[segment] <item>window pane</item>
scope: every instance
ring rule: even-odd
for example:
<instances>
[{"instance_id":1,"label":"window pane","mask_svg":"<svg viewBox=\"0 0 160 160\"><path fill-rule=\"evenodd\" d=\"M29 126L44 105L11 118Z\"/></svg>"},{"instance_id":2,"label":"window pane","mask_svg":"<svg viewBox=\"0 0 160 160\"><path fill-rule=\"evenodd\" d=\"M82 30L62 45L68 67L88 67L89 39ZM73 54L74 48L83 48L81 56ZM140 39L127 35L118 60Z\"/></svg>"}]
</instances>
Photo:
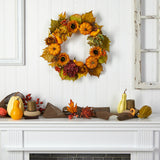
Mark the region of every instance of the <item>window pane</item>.
<instances>
[{"instance_id":1,"label":"window pane","mask_svg":"<svg viewBox=\"0 0 160 160\"><path fill-rule=\"evenodd\" d=\"M157 0L141 0L141 13L143 16L150 15L157 15Z\"/></svg>"},{"instance_id":2,"label":"window pane","mask_svg":"<svg viewBox=\"0 0 160 160\"><path fill-rule=\"evenodd\" d=\"M146 20L142 20L141 23L141 48L144 49L157 49L157 34L158 36L157 31L157 19L144 19Z\"/></svg>"},{"instance_id":3,"label":"window pane","mask_svg":"<svg viewBox=\"0 0 160 160\"><path fill-rule=\"evenodd\" d=\"M146 53L142 53L141 56L141 76L142 82L157 82L158 80L158 73L157 75L158 69L158 53L155 53L150 52Z\"/></svg>"}]
</instances>

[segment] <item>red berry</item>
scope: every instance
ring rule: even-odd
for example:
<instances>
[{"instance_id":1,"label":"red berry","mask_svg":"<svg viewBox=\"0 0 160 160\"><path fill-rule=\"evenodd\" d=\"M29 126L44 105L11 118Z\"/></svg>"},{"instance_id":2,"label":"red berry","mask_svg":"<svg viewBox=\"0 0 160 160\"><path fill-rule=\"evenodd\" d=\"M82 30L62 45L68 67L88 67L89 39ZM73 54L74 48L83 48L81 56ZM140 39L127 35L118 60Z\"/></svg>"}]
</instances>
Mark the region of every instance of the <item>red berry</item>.
<instances>
[{"instance_id":1,"label":"red berry","mask_svg":"<svg viewBox=\"0 0 160 160\"><path fill-rule=\"evenodd\" d=\"M39 101L39 98L37 98L37 101Z\"/></svg>"},{"instance_id":2,"label":"red berry","mask_svg":"<svg viewBox=\"0 0 160 160\"><path fill-rule=\"evenodd\" d=\"M39 102L36 102L36 104L39 104Z\"/></svg>"},{"instance_id":3,"label":"red berry","mask_svg":"<svg viewBox=\"0 0 160 160\"><path fill-rule=\"evenodd\" d=\"M28 100L31 100L33 98L29 97Z\"/></svg>"},{"instance_id":4,"label":"red berry","mask_svg":"<svg viewBox=\"0 0 160 160\"><path fill-rule=\"evenodd\" d=\"M39 107L39 105L36 106Z\"/></svg>"},{"instance_id":5,"label":"red berry","mask_svg":"<svg viewBox=\"0 0 160 160\"><path fill-rule=\"evenodd\" d=\"M40 104L43 104L43 102L40 102Z\"/></svg>"}]
</instances>

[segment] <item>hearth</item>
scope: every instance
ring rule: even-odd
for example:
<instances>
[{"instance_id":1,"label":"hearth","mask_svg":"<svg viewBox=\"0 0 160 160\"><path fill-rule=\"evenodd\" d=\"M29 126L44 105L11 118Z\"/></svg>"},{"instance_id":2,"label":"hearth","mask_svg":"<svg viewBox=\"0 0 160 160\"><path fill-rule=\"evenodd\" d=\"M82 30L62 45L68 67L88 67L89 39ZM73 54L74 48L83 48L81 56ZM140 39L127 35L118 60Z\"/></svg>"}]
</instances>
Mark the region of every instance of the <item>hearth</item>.
<instances>
[{"instance_id":1,"label":"hearth","mask_svg":"<svg viewBox=\"0 0 160 160\"><path fill-rule=\"evenodd\" d=\"M36 156L50 156L44 160L63 160L67 154L68 158L64 160L68 160L85 160L85 156L91 156L91 160L110 160L113 155L112 160L129 160L151 160L160 160L160 116L158 113L157 115L153 115L149 118L144 120L139 119L135 119L123 121L113 120L108 120L108 121L96 118L90 119L74 119L70 120L66 118L52 119L45 119L41 117L40 119L28 120L23 119L18 121L14 121L10 119L0 119L0 160L35 160ZM38 158L38 160L42 160L44 158ZM75 157L69 157L69 156L75 155ZM60 155L64 157L59 157Z\"/></svg>"},{"instance_id":2,"label":"hearth","mask_svg":"<svg viewBox=\"0 0 160 160\"><path fill-rule=\"evenodd\" d=\"M30 154L30 160L130 160L130 154Z\"/></svg>"}]
</instances>

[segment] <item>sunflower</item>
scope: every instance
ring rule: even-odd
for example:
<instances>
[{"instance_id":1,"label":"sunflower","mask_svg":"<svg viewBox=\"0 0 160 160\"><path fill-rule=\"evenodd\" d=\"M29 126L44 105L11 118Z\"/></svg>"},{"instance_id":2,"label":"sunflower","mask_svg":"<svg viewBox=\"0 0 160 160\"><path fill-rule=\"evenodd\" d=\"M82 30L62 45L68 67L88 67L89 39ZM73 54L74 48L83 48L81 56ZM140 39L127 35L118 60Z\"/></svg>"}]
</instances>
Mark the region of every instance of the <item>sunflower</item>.
<instances>
[{"instance_id":1,"label":"sunflower","mask_svg":"<svg viewBox=\"0 0 160 160\"><path fill-rule=\"evenodd\" d=\"M81 34L86 35L91 33L92 29L92 27L90 23L85 22L81 24L79 29Z\"/></svg>"},{"instance_id":2,"label":"sunflower","mask_svg":"<svg viewBox=\"0 0 160 160\"><path fill-rule=\"evenodd\" d=\"M68 31L73 33L77 32L79 25L77 22L78 21L73 20L71 22L70 20L67 24Z\"/></svg>"},{"instance_id":3,"label":"sunflower","mask_svg":"<svg viewBox=\"0 0 160 160\"><path fill-rule=\"evenodd\" d=\"M100 47L96 46L97 47L92 47L90 50L90 55L93 56L98 59L102 54L102 49Z\"/></svg>"},{"instance_id":4,"label":"sunflower","mask_svg":"<svg viewBox=\"0 0 160 160\"><path fill-rule=\"evenodd\" d=\"M58 65L63 66L67 64L70 60L68 54L64 53L60 53L58 63Z\"/></svg>"},{"instance_id":5,"label":"sunflower","mask_svg":"<svg viewBox=\"0 0 160 160\"><path fill-rule=\"evenodd\" d=\"M59 54L61 50L61 46L59 44L55 43L53 44L51 44L48 49L50 54L54 55L58 55Z\"/></svg>"},{"instance_id":6,"label":"sunflower","mask_svg":"<svg viewBox=\"0 0 160 160\"><path fill-rule=\"evenodd\" d=\"M94 56L89 56L86 60L86 65L89 69L93 69L97 67L98 63L98 62L97 58L93 57Z\"/></svg>"},{"instance_id":7,"label":"sunflower","mask_svg":"<svg viewBox=\"0 0 160 160\"><path fill-rule=\"evenodd\" d=\"M49 37L45 39L46 45L51 45L52 43L56 43L57 41L55 37L51 35L49 35Z\"/></svg>"}]
</instances>

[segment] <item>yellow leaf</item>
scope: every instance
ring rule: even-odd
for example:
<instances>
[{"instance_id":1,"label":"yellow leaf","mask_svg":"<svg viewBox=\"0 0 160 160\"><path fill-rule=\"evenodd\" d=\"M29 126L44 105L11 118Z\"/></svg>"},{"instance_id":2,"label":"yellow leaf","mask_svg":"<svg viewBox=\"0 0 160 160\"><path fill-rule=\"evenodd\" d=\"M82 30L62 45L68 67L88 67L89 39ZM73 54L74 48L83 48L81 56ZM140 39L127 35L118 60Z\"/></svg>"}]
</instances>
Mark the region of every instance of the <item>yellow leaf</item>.
<instances>
[{"instance_id":1,"label":"yellow leaf","mask_svg":"<svg viewBox=\"0 0 160 160\"><path fill-rule=\"evenodd\" d=\"M44 50L42 55L40 56L43 58L47 61L50 62L52 62L54 58L54 56L49 53L48 48L47 46Z\"/></svg>"},{"instance_id":2,"label":"yellow leaf","mask_svg":"<svg viewBox=\"0 0 160 160\"><path fill-rule=\"evenodd\" d=\"M94 23L95 21L95 17L93 15L92 11L89 12L84 14L82 14L82 20L83 22Z\"/></svg>"},{"instance_id":3,"label":"yellow leaf","mask_svg":"<svg viewBox=\"0 0 160 160\"><path fill-rule=\"evenodd\" d=\"M98 64L96 68L94 69L89 69L89 74L95 76L99 77L101 73L103 70L103 68L101 64Z\"/></svg>"},{"instance_id":4,"label":"yellow leaf","mask_svg":"<svg viewBox=\"0 0 160 160\"><path fill-rule=\"evenodd\" d=\"M60 21L66 19L66 12L59 14L59 19Z\"/></svg>"}]
</instances>

